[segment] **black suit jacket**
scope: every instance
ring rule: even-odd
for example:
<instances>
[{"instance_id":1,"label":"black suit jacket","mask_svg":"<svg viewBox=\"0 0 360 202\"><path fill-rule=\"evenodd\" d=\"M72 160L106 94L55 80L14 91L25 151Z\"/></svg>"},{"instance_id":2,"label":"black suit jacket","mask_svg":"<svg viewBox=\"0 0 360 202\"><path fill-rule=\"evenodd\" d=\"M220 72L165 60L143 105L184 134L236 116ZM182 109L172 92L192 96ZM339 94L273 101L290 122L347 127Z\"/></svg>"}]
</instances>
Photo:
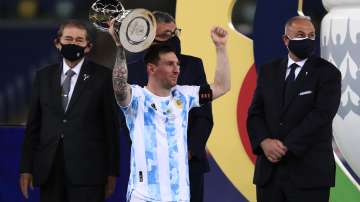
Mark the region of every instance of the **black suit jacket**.
<instances>
[{"instance_id":1,"label":"black suit jacket","mask_svg":"<svg viewBox=\"0 0 360 202\"><path fill-rule=\"evenodd\" d=\"M208 104L201 107L192 109L189 114L188 135L188 148L191 152L193 156L190 166L190 171L199 172L201 173L210 171L206 153L206 143L213 127L213 122L211 104ZM203 64L201 59L196 57L181 54L179 57L180 65L180 74L178 78L178 85L203 85L207 84L206 76L204 70ZM146 86L148 79L147 72L145 63L142 58L134 62L128 64L128 84L136 84L142 86ZM124 118L121 119L125 122ZM125 127L125 124L121 125Z\"/></svg>"},{"instance_id":2,"label":"black suit jacket","mask_svg":"<svg viewBox=\"0 0 360 202\"><path fill-rule=\"evenodd\" d=\"M332 121L337 111L340 102L341 92L341 74L337 68L330 63L318 57L310 57L306 62L295 81L295 85L291 88L290 97L286 103L282 103L283 99L283 92L287 62L287 58L274 61L261 67L253 100L248 112L247 127L253 151L257 156L254 178L254 183L258 185L263 185L271 179L272 173L274 168L281 166L283 171L287 174L296 186L305 188L334 186L335 178L335 165L332 147ZM279 163L274 164L267 160L260 146L261 141L267 138L273 138L281 140L288 149L288 153L282 159Z\"/></svg>"},{"instance_id":3,"label":"black suit jacket","mask_svg":"<svg viewBox=\"0 0 360 202\"><path fill-rule=\"evenodd\" d=\"M65 114L61 102L61 89L60 80L62 68L62 64L51 65L36 72L32 94L29 114L26 127L22 153L20 173L32 173L36 185L43 184L47 180L56 152L59 141L63 138L64 156L65 168L68 176L72 183L88 185L97 184L104 184L108 176L114 176L118 175L119 169L119 148L118 144L119 118L112 86L112 74L110 69L85 60L83 64L69 104ZM88 75L87 80L83 75Z\"/></svg>"}]
</instances>

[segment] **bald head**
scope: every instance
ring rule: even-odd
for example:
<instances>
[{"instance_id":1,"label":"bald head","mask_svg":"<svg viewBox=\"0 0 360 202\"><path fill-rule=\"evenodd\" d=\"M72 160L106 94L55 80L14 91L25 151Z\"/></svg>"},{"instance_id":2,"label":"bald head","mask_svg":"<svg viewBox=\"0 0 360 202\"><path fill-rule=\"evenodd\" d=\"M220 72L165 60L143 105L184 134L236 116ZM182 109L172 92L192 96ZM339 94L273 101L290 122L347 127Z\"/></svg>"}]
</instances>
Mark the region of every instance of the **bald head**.
<instances>
[{"instance_id":1,"label":"bald head","mask_svg":"<svg viewBox=\"0 0 360 202\"><path fill-rule=\"evenodd\" d=\"M313 24L310 18L305 16L297 16L290 18L287 22L285 26L285 32L283 36L283 41L285 45L289 51L289 56L295 61L299 61L308 57L312 55L314 50L315 45L314 40L315 42L315 29Z\"/></svg>"},{"instance_id":2,"label":"bald head","mask_svg":"<svg viewBox=\"0 0 360 202\"><path fill-rule=\"evenodd\" d=\"M287 21L285 25L285 33L283 33L291 38L295 37L298 38L299 38L307 37L312 38L306 35L304 37L303 34L300 33L312 33L314 37L315 35L315 28L312 22L310 17L306 16L294 16Z\"/></svg>"}]
</instances>

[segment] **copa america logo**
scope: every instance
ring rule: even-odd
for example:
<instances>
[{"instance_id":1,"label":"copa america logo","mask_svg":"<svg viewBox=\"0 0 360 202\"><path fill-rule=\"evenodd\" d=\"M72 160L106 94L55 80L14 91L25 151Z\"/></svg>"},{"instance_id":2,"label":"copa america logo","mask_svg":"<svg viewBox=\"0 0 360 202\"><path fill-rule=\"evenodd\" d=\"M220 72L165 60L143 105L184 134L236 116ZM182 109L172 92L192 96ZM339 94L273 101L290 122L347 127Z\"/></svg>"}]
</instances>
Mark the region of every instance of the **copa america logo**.
<instances>
[{"instance_id":1,"label":"copa america logo","mask_svg":"<svg viewBox=\"0 0 360 202\"><path fill-rule=\"evenodd\" d=\"M356 34L356 41L353 41L350 35L351 32L350 27L350 19L347 19L347 26L345 36L343 40L340 33L337 33L335 37L335 42L332 40L334 39L333 32L333 22L331 19L330 24L329 33L328 38L325 34L321 45L322 50L322 57L327 59L340 69L342 76L342 94L341 103L338 111L338 115L344 119L351 111L359 116L360 116L360 110L359 106L360 102L360 79L358 80L356 79L360 78L360 73L359 69L360 65L360 58L358 55L360 52L360 32Z\"/></svg>"},{"instance_id":2,"label":"copa america logo","mask_svg":"<svg viewBox=\"0 0 360 202\"><path fill-rule=\"evenodd\" d=\"M358 144L360 140L358 133L358 129L360 122L360 59L359 55L360 51L360 30L356 30L360 26L360 21L347 18L325 18L323 21L321 44L321 49L322 57L333 63L342 73L342 77L341 102L337 114L334 119L333 130L334 128L334 138L342 154L351 168L356 174L353 178L360 179L356 176L360 176L360 160L357 156L360 151Z\"/></svg>"}]
</instances>

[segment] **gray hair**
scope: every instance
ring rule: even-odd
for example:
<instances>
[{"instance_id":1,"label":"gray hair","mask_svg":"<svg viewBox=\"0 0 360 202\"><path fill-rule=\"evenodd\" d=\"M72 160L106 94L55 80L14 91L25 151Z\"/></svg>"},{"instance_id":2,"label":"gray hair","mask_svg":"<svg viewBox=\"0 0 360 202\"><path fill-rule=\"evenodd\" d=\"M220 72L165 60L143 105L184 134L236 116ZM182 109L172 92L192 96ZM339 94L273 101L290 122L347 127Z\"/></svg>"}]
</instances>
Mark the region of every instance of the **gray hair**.
<instances>
[{"instance_id":1,"label":"gray hair","mask_svg":"<svg viewBox=\"0 0 360 202\"><path fill-rule=\"evenodd\" d=\"M175 20L173 16L168 13L160 11L154 11L152 12L155 17L157 23L173 23L171 22L175 23Z\"/></svg>"},{"instance_id":2,"label":"gray hair","mask_svg":"<svg viewBox=\"0 0 360 202\"><path fill-rule=\"evenodd\" d=\"M312 23L313 24L310 16L293 16L295 17L291 17L290 20L289 18L285 24L284 31L285 35L287 35L287 31L288 27L290 27L295 21L300 20L306 20Z\"/></svg>"}]
</instances>

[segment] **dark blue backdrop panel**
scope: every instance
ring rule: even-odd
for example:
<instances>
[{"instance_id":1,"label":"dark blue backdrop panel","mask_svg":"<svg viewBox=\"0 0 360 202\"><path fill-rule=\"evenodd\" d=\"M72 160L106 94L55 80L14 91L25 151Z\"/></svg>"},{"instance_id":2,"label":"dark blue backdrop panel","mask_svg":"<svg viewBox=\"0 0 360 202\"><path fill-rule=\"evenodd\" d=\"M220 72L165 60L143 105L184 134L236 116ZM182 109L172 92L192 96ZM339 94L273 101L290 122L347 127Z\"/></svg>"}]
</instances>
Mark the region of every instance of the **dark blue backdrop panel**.
<instances>
[{"instance_id":1,"label":"dark blue backdrop panel","mask_svg":"<svg viewBox=\"0 0 360 202\"><path fill-rule=\"evenodd\" d=\"M22 128L0 128L0 202L21 202L26 200L22 196L18 185L19 173L19 166L21 147L24 129ZM31 198L27 201L32 202L39 201L39 192L36 188L35 190L30 192Z\"/></svg>"},{"instance_id":2,"label":"dark blue backdrop panel","mask_svg":"<svg viewBox=\"0 0 360 202\"><path fill-rule=\"evenodd\" d=\"M282 37L284 33L284 25L289 18L297 15L298 4L298 0L280 0L275 2L267 0L257 0L256 14L255 14L253 38L255 62L257 68L261 65L270 61L276 58L287 56L287 50L282 40ZM310 16L314 21L317 28L317 36L318 36L320 31L319 27L320 21L325 13L321 0L304 0L303 9L304 14ZM319 47L319 37L317 38L317 43ZM318 47L317 54L320 52Z\"/></svg>"},{"instance_id":3,"label":"dark blue backdrop panel","mask_svg":"<svg viewBox=\"0 0 360 202\"><path fill-rule=\"evenodd\" d=\"M284 25L287 19L298 14L296 13L297 7L297 0L281 0L276 3L274 1L264 0L257 0L257 4L254 23L254 31L253 36L254 52L255 62L257 67L275 58L278 58L286 55L287 51L283 44L281 36L284 34Z\"/></svg>"},{"instance_id":4,"label":"dark blue backdrop panel","mask_svg":"<svg viewBox=\"0 0 360 202\"><path fill-rule=\"evenodd\" d=\"M58 54L53 44L53 40L56 35L56 25L39 24L25 25L2 25L0 28L0 37L2 40L0 47L1 62L0 87L0 123L12 124L25 122L26 115L30 93L30 88L34 71L51 63L58 59Z\"/></svg>"}]
</instances>

